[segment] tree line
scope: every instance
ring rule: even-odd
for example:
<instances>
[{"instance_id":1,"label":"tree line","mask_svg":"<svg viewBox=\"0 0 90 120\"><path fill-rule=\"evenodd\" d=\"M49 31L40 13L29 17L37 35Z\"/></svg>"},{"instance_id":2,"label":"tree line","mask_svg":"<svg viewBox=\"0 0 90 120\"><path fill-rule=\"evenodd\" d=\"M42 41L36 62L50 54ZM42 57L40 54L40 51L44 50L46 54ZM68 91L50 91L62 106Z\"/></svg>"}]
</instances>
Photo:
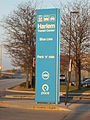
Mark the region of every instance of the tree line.
<instances>
[{"instance_id":1,"label":"tree line","mask_svg":"<svg viewBox=\"0 0 90 120\"><path fill-rule=\"evenodd\" d=\"M36 8L37 7L33 6L31 2L27 2L27 3L19 5L16 10L15 10L3 20L3 26L6 32L7 38L6 42L5 43L5 47L12 60L12 64L15 66L19 66L23 68L26 72L26 86L28 89L28 82L30 77L30 82L32 85L32 73L33 65L32 67L33 61L33 57L35 57L36 36L36 11L35 13ZM65 67L65 71L67 69L69 62L70 59L72 59L72 62L74 66L75 72L75 77L76 75L75 81L76 79L76 84L78 87L78 75L82 68L83 68L83 64L86 63L82 61L85 60L82 58L86 58L85 54L90 54L90 6L89 8L90 4L89 1L85 0L80 0L82 1L78 1L64 5L63 8L63 12L61 16L60 27L60 31L61 37L62 39L60 43L61 45L61 54L68 56L68 60L64 61L62 65L62 62L61 65L63 70ZM80 66L80 70L79 72L79 68Z\"/></svg>"}]
</instances>

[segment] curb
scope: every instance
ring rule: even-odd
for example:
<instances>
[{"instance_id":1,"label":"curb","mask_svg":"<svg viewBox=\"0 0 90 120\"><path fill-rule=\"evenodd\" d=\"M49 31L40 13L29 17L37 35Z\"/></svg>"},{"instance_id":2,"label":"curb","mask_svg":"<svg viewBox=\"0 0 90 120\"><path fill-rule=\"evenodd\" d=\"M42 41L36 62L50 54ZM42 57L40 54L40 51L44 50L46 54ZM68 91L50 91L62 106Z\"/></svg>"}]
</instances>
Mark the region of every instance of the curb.
<instances>
[{"instance_id":1,"label":"curb","mask_svg":"<svg viewBox=\"0 0 90 120\"><path fill-rule=\"evenodd\" d=\"M12 98L17 99L30 99L34 100L35 99L35 95L30 95L32 96L28 95L7 95L3 97L6 98L14 99ZM79 100L84 99L82 100L90 99L90 97L86 96L87 97L81 96L68 96L68 98L72 98L72 100Z\"/></svg>"},{"instance_id":2,"label":"curb","mask_svg":"<svg viewBox=\"0 0 90 120\"><path fill-rule=\"evenodd\" d=\"M69 95L90 95L90 93L72 93L74 92L67 94ZM67 93L63 92L61 93L64 95Z\"/></svg>"},{"instance_id":3,"label":"curb","mask_svg":"<svg viewBox=\"0 0 90 120\"><path fill-rule=\"evenodd\" d=\"M6 89L6 91L10 92L23 93L30 93L35 94L35 91L22 91L14 90Z\"/></svg>"},{"instance_id":4,"label":"curb","mask_svg":"<svg viewBox=\"0 0 90 120\"><path fill-rule=\"evenodd\" d=\"M0 102L0 107L13 108L21 109L34 110L38 110L51 111L62 111L71 112L71 110L67 108L63 108L58 106L45 106L47 107L43 106L40 106L38 105L26 107L18 105L13 105L2 102Z\"/></svg>"},{"instance_id":5,"label":"curb","mask_svg":"<svg viewBox=\"0 0 90 120\"><path fill-rule=\"evenodd\" d=\"M35 94L35 91L22 91L14 90L6 89L6 91L11 92L24 93L30 93ZM90 93L70 93L67 95L90 95ZM65 92L60 92L60 95L65 95L67 93Z\"/></svg>"},{"instance_id":6,"label":"curb","mask_svg":"<svg viewBox=\"0 0 90 120\"><path fill-rule=\"evenodd\" d=\"M26 98L35 99L35 95L30 96L28 95L7 95L3 98Z\"/></svg>"}]
</instances>

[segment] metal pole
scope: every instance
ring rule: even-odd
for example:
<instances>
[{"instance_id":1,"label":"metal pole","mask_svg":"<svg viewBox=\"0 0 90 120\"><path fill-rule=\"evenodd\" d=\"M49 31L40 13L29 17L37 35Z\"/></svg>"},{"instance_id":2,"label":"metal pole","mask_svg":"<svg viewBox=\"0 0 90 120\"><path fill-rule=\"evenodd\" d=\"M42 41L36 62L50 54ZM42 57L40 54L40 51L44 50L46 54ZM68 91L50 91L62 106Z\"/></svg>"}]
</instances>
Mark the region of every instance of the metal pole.
<instances>
[{"instance_id":1,"label":"metal pole","mask_svg":"<svg viewBox=\"0 0 90 120\"><path fill-rule=\"evenodd\" d=\"M80 91L81 87L81 66L80 57L78 61L78 66L79 78L79 83L78 88Z\"/></svg>"},{"instance_id":2,"label":"metal pole","mask_svg":"<svg viewBox=\"0 0 90 120\"><path fill-rule=\"evenodd\" d=\"M79 51L78 55L79 53L78 66L78 77L79 81L78 88L80 91L81 87L81 65L80 52L81 44L81 40L80 38L79 45ZM78 13L78 20L80 24L80 15Z\"/></svg>"},{"instance_id":3,"label":"metal pole","mask_svg":"<svg viewBox=\"0 0 90 120\"><path fill-rule=\"evenodd\" d=\"M69 71L68 74L68 80L66 92L65 103L66 106L67 104L68 97L69 85L71 77L71 71ZM70 34L69 47L69 61L70 63L71 53L71 11L70 14Z\"/></svg>"},{"instance_id":4,"label":"metal pole","mask_svg":"<svg viewBox=\"0 0 90 120\"><path fill-rule=\"evenodd\" d=\"M70 34L69 47L69 61L70 63L71 55L71 34L72 30L71 25L71 20L72 14L78 14L80 12L76 11L73 11L75 12L70 12ZM68 95L69 89L69 85L71 78L71 71L69 71L68 74L68 82L66 92L65 105L67 105ZM72 64L72 63L71 62L71 64Z\"/></svg>"},{"instance_id":5,"label":"metal pole","mask_svg":"<svg viewBox=\"0 0 90 120\"><path fill-rule=\"evenodd\" d=\"M1 80L1 76L2 64L2 45L0 45L0 78Z\"/></svg>"}]
</instances>

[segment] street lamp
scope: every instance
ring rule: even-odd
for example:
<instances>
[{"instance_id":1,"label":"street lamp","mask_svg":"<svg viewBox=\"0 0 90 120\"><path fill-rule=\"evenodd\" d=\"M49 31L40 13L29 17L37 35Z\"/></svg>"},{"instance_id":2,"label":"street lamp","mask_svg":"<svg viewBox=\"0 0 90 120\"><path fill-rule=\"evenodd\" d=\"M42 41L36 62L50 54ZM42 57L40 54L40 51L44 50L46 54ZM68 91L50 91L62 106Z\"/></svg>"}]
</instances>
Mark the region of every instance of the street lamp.
<instances>
[{"instance_id":1,"label":"street lamp","mask_svg":"<svg viewBox=\"0 0 90 120\"><path fill-rule=\"evenodd\" d=\"M77 64L78 68L78 78L79 80L78 89L81 89L81 67L80 54L80 48L79 46L79 51L77 60L78 66ZM70 12L70 42L69 46L70 44L69 49L70 49L69 52L69 59L70 61L70 56L71 52L70 54L71 46L71 30L72 32L71 25L71 20L72 14L77 14L79 17L79 12L77 11L73 11L75 12ZM76 40L77 40L77 39L76 38Z\"/></svg>"},{"instance_id":2,"label":"street lamp","mask_svg":"<svg viewBox=\"0 0 90 120\"><path fill-rule=\"evenodd\" d=\"M2 45L0 45L0 77L1 79L1 75L2 65Z\"/></svg>"},{"instance_id":3,"label":"street lamp","mask_svg":"<svg viewBox=\"0 0 90 120\"><path fill-rule=\"evenodd\" d=\"M66 92L65 105L67 105L68 93L69 89L69 85L71 78L71 69L72 65L71 54L71 39L72 29L71 24L72 26L71 22L72 14L79 14L79 12L78 11L74 11L72 12L71 10L70 15L70 34L69 47L69 65L68 78L68 82Z\"/></svg>"},{"instance_id":4,"label":"street lamp","mask_svg":"<svg viewBox=\"0 0 90 120\"><path fill-rule=\"evenodd\" d=\"M72 30L71 19L73 14L77 14L78 16L79 12L78 11L74 11L72 12L71 10L70 15L70 34L69 47L69 62L71 58L71 38Z\"/></svg>"}]
</instances>

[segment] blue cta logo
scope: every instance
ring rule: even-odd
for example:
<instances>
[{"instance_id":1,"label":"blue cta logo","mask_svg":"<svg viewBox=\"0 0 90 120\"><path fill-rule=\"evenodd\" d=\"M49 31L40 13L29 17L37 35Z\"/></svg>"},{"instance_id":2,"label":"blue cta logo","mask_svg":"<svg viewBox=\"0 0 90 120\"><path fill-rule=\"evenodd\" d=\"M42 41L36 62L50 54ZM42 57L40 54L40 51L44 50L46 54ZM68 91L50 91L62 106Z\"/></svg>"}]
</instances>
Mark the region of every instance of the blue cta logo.
<instances>
[{"instance_id":1,"label":"blue cta logo","mask_svg":"<svg viewBox=\"0 0 90 120\"><path fill-rule=\"evenodd\" d=\"M45 71L42 73L42 77L44 80L48 80L49 78L49 72Z\"/></svg>"}]
</instances>

